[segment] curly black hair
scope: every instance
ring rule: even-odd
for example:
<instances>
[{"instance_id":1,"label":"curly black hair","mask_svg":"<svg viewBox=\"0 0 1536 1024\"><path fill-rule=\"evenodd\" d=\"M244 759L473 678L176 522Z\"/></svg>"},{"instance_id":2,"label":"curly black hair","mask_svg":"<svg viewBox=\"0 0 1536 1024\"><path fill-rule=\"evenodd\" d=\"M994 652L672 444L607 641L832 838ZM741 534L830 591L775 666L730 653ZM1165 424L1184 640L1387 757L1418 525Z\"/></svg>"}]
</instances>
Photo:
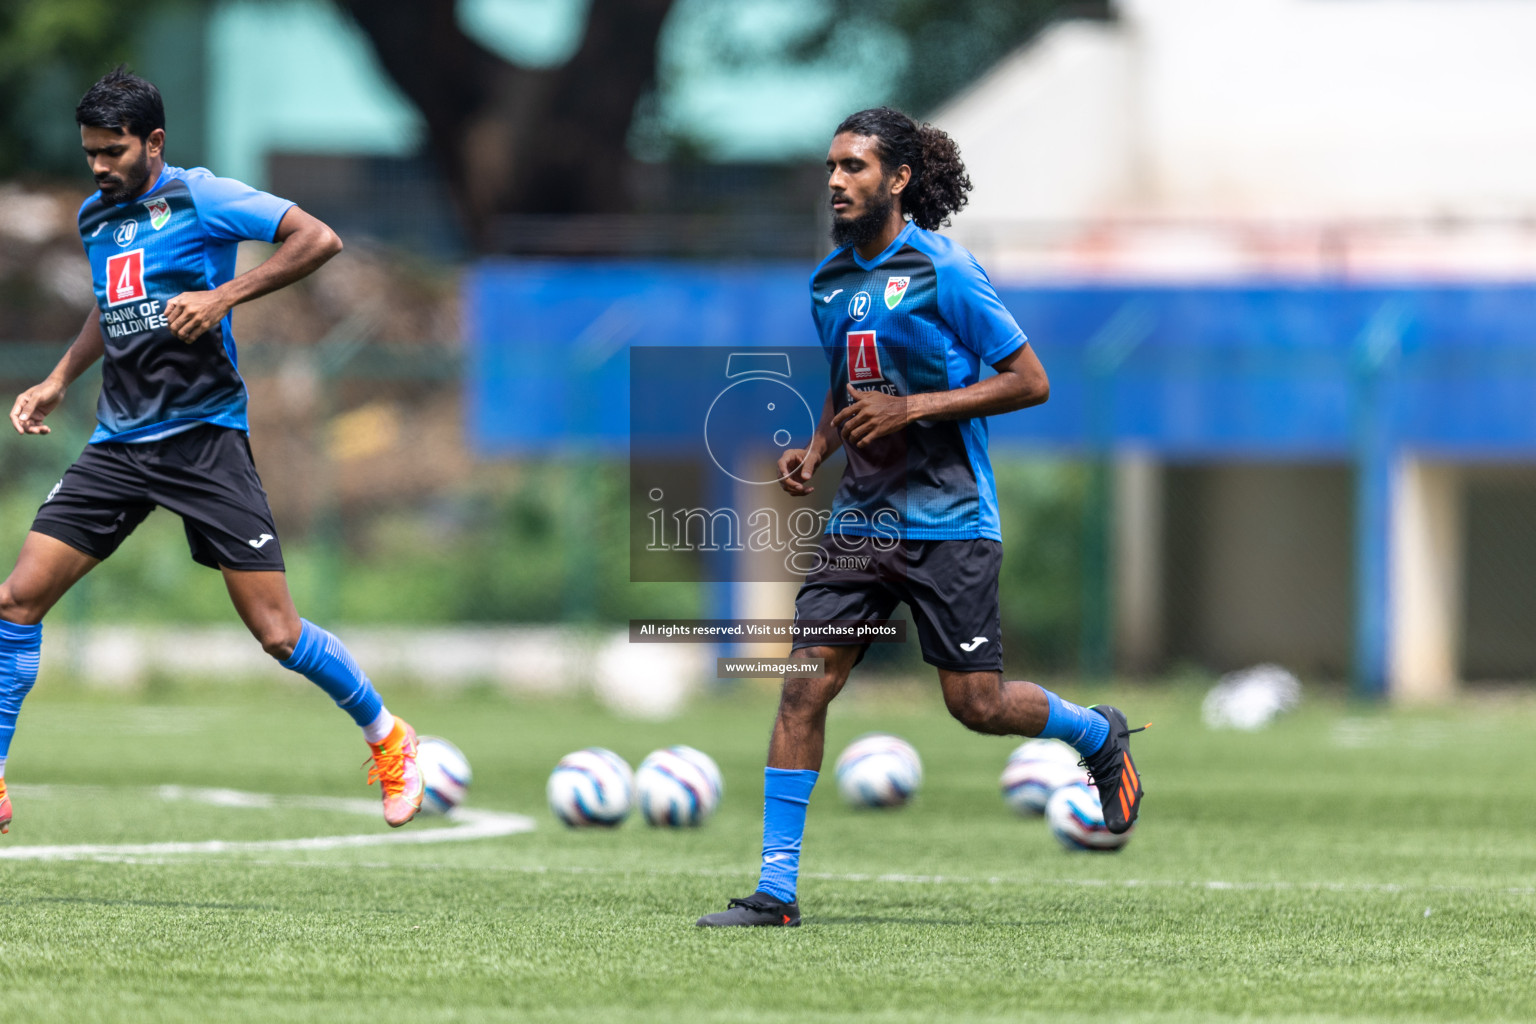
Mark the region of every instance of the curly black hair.
<instances>
[{"instance_id":1,"label":"curly black hair","mask_svg":"<svg viewBox=\"0 0 1536 1024\"><path fill-rule=\"evenodd\" d=\"M846 117L837 128L835 134L851 133L876 138L883 172L889 174L905 163L911 170L912 180L900 195L902 212L924 229L935 230L948 224L950 216L966 206L972 185L956 144L944 131L928 123L920 125L904 113L888 106L859 111Z\"/></svg>"}]
</instances>

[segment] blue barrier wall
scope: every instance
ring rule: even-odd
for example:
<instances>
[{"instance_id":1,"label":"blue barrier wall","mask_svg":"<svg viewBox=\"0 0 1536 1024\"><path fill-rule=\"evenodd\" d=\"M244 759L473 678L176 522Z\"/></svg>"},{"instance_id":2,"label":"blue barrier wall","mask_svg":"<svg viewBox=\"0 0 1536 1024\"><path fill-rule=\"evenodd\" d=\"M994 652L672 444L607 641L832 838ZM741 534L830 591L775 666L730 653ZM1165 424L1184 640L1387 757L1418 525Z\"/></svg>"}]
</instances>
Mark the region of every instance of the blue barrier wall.
<instances>
[{"instance_id":1,"label":"blue barrier wall","mask_svg":"<svg viewBox=\"0 0 1536 1024\"><path fill-rule=\"evenodd\" d=\"M1129 443L1174 457L1350 457L1357 453L1364 413L1378 418L1390 444L1443 453L1508 457L1536 457L1536 286L1403 285L1393 287L1287 286L1171 288L1093 286L999 289L1051 375L1052 399L1045 407L991 421L998 441L1071 450ZM815 346L804 265L705 267L654 264L486 263L469 275L470 437L483 453L543 452L566 445L624 446L628 424L627 348L632 345Z\"/></svg>"},{"instance_id":2,"label":"blue barrier wall","mask_svg":"<svg viewBox=\"0 0 1536 1024\"><path fill-rule=\"evenodd\" d=\"M766 346L819 344L810 329L807 296L808 268L797 265L715 268L703 266L608 263L489 263L482 264L468 276L465 307L469 317L469 437L482 453L531 454L576 447L624 451L629 427L628 347L632 345Z\"/></svg>"},{"instance_id":3,"label":"blue barrier wall","mask_svg":"<svg viewBox=\"0 0 1536 1024\"><path fill-rule=\"evenodd\" d=\"M993 444L1087 455L1129 445L1170 459L1351 459L1357 466L1356 536L1357 678L1368 692L1385 686L1387 649L1388 545L1392 466L1405 450L1447 458L1536 459L1536 286L1413 284L1358 286L1269 283L1222 287L1066 286L999 289L1051 375L1052 397L1046 406L990 421ZM535 454L572 448L624 452L628 425L627 348L637 345L770 347L818 345L809 317L808 266L489 262L468 276L466 303L470 318L469 435L482 454Z\"/></svg>"}]
</instances>

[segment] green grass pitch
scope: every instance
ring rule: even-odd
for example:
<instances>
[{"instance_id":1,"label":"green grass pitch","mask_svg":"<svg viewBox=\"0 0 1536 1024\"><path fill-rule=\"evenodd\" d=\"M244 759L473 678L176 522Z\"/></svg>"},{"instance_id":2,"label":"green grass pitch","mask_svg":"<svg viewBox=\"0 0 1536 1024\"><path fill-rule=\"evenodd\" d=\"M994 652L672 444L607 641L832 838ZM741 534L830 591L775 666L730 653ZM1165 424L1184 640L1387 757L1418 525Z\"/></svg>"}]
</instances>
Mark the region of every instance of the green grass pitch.
<instances>
[{"instance_id":1,"label":"green grass pitch","mask_svg":"<svg viewBox=\"0 0 1536 1024\"><path fill-rule=\"evenodd\" d=\"M999 799L996 779L1013 740L972 736L946 717L935 689L849 691L832 709L828 757L863 730L894 730L922 752L928 777L918 802L897 812L854 812L824 778L811 807L801 890L806 925L799 930L702 931L691 923L754 883L762 764L773 700L757 691L703 700L673 723L626 723L585 702L515 701L484 692L450 696L385 690L395 711L461 745L477 771L471 805L533 816L533 833L440 844L122 854L112 848L175 841L244 841L387 832L382 822L312 806L244 807L163 799L156 787L171 784L297 796L366 797L356 730L317 693L280 683L157 690L139 698L81 693L45 680L27 703L9 767L17 818L2 847L85 844L101 847L90 860L0 859L0 1019L11 1021L410 1021L1010 1021L1071 1022L1536 1020L1536 700L1488 698L1438 710L1386 711L1313 695L1300 711L1261 734L1208 733L1198 722L1198 690L1171 688L1066 691L1077 698L1113 699L1154 728L1134 742L1148 791L1139 832L1119 855L1066 854L1038 820L1018 820ZM561 753L605 744L635 763L653 747L692 743L718 759L728 784L721 812L700 830L667 832L632 821L613 831L568 831L543 808L544 778Z\"/></svg>"}]
</instances>

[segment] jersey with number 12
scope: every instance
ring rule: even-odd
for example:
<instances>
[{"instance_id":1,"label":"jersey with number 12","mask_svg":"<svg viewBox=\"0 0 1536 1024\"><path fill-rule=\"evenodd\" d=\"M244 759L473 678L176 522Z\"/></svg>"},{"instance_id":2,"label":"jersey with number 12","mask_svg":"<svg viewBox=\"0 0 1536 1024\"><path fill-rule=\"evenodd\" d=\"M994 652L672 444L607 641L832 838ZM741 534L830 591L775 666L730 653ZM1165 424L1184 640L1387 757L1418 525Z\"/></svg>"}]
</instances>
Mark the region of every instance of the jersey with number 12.
<instances>
[{"instance_id":1,"label":"jersey with number 12","mask_svg":"<svg viewBox=\"0 0 1536 1024\"><path fill-rule=\"evenodd\" d=\"M817 267L811 279L812 312L828 360L835 408L841 410L850 400L846 386L901 396L962 388L978 382L983 366L999 363L1027 343L1025 337L972 254L951 240L908 223L886 251L866 262L851 246L836 250ZM986 419L918 422L861 450L847 445L848 463L835 498L829 532L869 535L891 532L891 521L901 535L913 539L1001 539L995 484L988 454Z\"/></svg>"}]
</instances>

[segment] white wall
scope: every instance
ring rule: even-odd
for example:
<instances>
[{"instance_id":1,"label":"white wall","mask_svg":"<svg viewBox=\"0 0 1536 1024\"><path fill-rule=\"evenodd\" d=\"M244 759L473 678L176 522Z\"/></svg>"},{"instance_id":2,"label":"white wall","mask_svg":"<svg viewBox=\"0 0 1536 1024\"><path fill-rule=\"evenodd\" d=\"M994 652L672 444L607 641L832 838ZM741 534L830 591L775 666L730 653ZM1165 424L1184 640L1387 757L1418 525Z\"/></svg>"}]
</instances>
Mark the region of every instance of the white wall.
<instances>
[{"instance_id":1,"label":"white wall","mask_svg":"<svg viewBox=\"0 0 1536 1024\"><path fill-rule=\"evenodd\" d=\"M1137 57L1136 95L1149 207L1164 212L1322 216L1484 214L1536 211L1536 5L1525 0L1120 0L1125 28Z\"/></svg>"},{"instance_id":2,"label":"white wall","mask_svg":"<svg viewBox=\"0 0 1536 1024\"><path fill-rule=\"evenodd\" d=\"M1536 3L1529 0L1121 0L1118 24L1065 23L1052 29L932 117L959 141L976 186L971 208L956 221L963 234L985 230L980 222L1088 220L1127 214L1157 217L1329 218L1536 215Z\"/></svg>"},{"instance_id":3,"label":"white wall","mask_svg":"<svg viewBox=\"0 0 1536 1024\"><path fill-rule=\"evenodd\" d=\"M975 186L964 221L1070 221L1092 216L1125 200L1132 192L1131 80L1127 37L1118 27L1089 22L1067 22L1049 29L1031 45L1006 58L995 70L930 118L957 141Z\"/></svg>"}]
</instances>

